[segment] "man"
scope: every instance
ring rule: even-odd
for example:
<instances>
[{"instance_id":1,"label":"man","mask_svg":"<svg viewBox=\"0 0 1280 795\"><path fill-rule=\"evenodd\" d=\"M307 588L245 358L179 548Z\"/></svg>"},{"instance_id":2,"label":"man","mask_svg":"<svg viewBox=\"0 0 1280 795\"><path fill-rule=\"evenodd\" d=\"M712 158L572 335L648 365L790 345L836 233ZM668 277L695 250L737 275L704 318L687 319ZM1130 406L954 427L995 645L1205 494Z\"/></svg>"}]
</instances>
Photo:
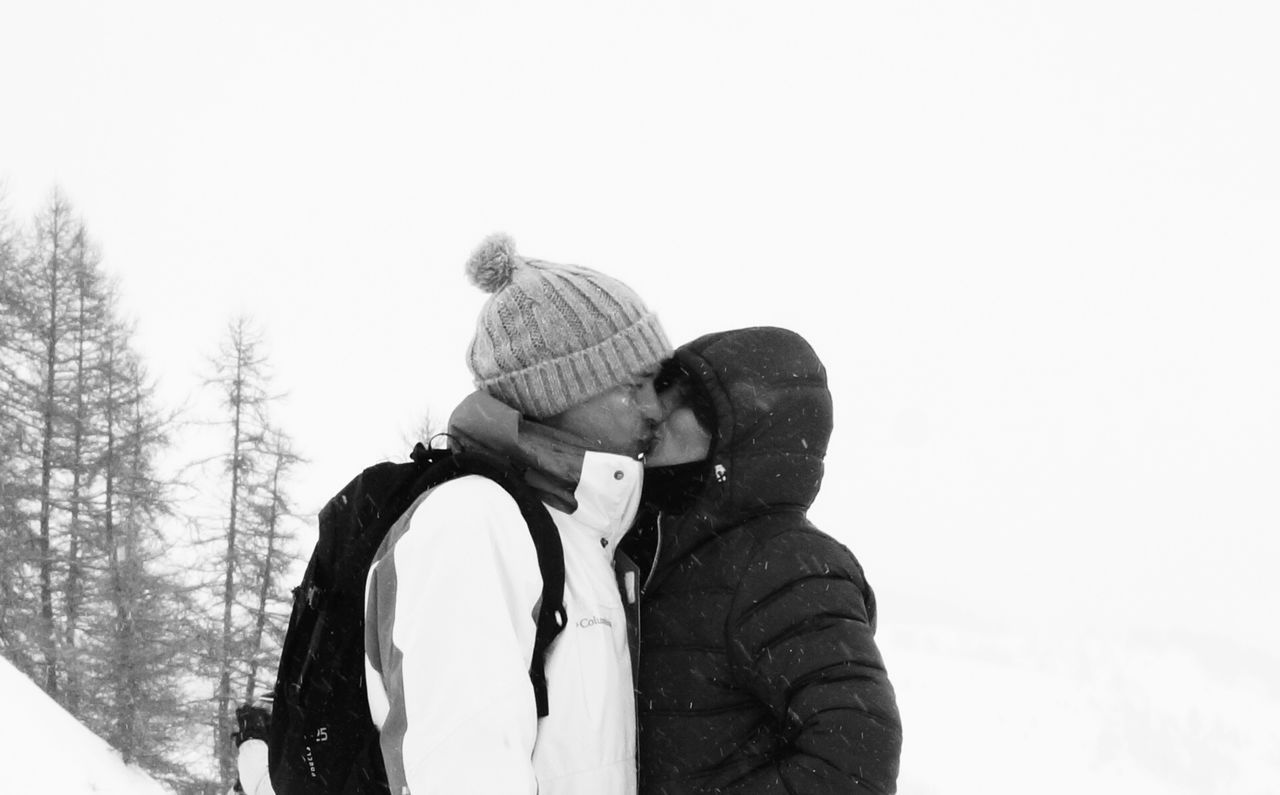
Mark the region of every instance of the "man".
<instances>
[{"instance_id":1,"label":"man","mask_svg":"<svg viewBox=\"0 0 1280 795\"><path fill-rule=\"evenodd\" d=\"M672 351L658 320L625 284L590 269L522 258L505 235L486 239L467 264L472 282L491 294L481 312L467 358L478 388L523 415L586 441L572 513L549 506L564 547L567 624L546 658L549 716L538 719L529 673L542 580L532 540L517 505L498 484L478 476L461 477L429 491L390 531L369 573L366 626L377 639L366 644L369 699L392 792L413 794L466 792L594 795L635 792L635 724L632 676L624 611L614 579L613 554L639 506L643 469L639 458L651 445L660 411L652 377Z\"/></svg>"},{"instance_id":2,"label":"man","mask_svg":"<svg viewBox=\"0 0 1280 795\"><path fill-rule=\"evenodd\" d=\"M647 465L642 510L623 548L641 568L638 610L639 791L641 795L807 793L884 795L895 791L902 737L895 695L875 640L876 602L859 563L845 547L813 526L805 513L819 491L832 421L832 403L822 362L803 338L781 328L748 328L708 335L679 348L658 379L665 417ZM471 432L476 414L469 398L453 417L458 431L538 470L527 478L571 502L562 485L574 481L572 446L527 422L518 424L518 438Z\"/></svg>"}]
</instances>

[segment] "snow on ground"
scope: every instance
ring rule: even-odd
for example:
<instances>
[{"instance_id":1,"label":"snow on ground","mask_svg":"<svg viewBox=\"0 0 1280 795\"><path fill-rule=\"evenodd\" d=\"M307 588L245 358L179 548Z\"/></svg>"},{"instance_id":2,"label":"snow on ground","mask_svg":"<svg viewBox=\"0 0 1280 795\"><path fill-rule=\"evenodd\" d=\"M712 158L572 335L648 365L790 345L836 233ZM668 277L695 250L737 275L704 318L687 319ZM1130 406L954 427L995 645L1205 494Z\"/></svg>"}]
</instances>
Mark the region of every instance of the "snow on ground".
<instances>
[{"instance_id":1,"label":"snow on ground","mask_svg":"<svg viewBox=\"0 0 1280 795\"><path fill-rule=\"evenodd\" d=\"M1280 722L1280 683L1273 675L1278 663L1270 652L1221 641L1075 627L1049 622L1041 627L1001 627L949 614L928 620L916 615L883 616L878 638L896 688L905 728L900 795L1075 795L1275 795L1280 777ZM6 661L0 660L0 701L7 713L0 725L0 761L4 772L0 792L110 795L170 795L160 784L125 764L107 744L74 719Z\"/></svg>"},{"instance_id":2,"label":"snow on ground","mask_svg":"<svg viewBox=\"0 0 1280 795\"><path fill-rule=\"evenodd\" d=\"M138 769L124 764L118 753L54 702L35 683L0 657L0 704L4 704L5 716L0 722L0 790L15 793L51 793L59 795L169 795L169 791Z\"/></svg>"},{"instance_id":3,"label":"snow on ground","mask_svg":"<svg viewBox=\"0 0 1280 795\"><path fill-rule=\"evenodd\" d=\"M972 623L884 622L877 635L898 695L905 735L899 791L903 795L1053 795L1085 792L1113 795L1275 795L1280 779L1280 723L1280 685L1273 676L1277 662L1268 655L1222 641L1213 655L1206 655L1204 638L1180 638L1048 625L1004 629Z\"/></svg>"}]
</instances>

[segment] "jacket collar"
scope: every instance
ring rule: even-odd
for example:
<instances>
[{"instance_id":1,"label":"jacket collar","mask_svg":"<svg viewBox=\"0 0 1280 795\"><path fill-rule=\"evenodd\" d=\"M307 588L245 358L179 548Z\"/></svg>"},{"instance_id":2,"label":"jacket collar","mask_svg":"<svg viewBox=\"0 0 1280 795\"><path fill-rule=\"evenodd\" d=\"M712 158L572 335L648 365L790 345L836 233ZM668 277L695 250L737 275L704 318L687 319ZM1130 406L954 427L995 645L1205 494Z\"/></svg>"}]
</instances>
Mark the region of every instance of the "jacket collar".
<instances>
[{"instance_id":1,"label":"jacket collar","mask_svg":"<svg viewBox=\"0 0 1280 795\"><path fill-rule=\"evenodd\" d=\"M611 552L630 527L639 505L643 476L643 466L640 461L623 455L588 451L583 458L582 474L574 495L578 505L577 510L570 515L574 522L607 542Z\"/></svg>"}]
</instances>

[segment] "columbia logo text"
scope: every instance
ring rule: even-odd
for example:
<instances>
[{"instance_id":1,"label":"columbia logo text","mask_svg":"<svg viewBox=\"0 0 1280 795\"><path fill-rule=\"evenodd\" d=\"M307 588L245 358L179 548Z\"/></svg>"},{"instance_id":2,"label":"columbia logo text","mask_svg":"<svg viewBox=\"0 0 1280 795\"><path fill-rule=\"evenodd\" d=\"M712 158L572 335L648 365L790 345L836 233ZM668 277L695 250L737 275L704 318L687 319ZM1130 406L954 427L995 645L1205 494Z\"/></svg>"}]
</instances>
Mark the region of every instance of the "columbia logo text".
<instances>
[{"instance_id":1,"label":"columbia logo text","mask_svg":"<svg viewBox=\"0 0 1280 795\"><path fill-rule=\"evenodd\" d=\"M610 627L614 626L609 619L601 617L582 618L578 623L579 628L586 628L597 625L604 625Z\"/></svg>"}]
</instances>

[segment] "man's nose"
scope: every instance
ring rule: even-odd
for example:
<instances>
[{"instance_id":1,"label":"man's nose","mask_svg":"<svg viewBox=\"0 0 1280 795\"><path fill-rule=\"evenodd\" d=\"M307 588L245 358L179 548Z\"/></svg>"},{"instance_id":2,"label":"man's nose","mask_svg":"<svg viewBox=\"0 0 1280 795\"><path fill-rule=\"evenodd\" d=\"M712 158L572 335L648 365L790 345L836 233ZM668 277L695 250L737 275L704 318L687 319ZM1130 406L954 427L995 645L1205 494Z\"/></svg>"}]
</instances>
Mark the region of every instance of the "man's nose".
<instances>
[{"instance_id":1,"label":"man's nose","mask_svg":"<svg viewBox=\"0 0 1280 795\"><path fill-rule=\"evenodd\" d=\"M642 415L647 419L654 422L660 421L664 417L662 404L651 380L646 382L637 392L636 399Z\"/></svg>"}]
</instances>

